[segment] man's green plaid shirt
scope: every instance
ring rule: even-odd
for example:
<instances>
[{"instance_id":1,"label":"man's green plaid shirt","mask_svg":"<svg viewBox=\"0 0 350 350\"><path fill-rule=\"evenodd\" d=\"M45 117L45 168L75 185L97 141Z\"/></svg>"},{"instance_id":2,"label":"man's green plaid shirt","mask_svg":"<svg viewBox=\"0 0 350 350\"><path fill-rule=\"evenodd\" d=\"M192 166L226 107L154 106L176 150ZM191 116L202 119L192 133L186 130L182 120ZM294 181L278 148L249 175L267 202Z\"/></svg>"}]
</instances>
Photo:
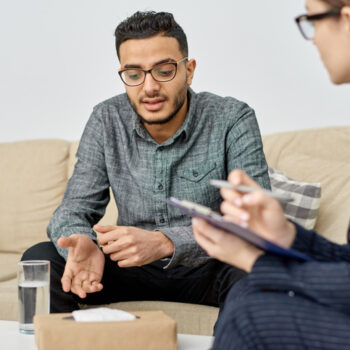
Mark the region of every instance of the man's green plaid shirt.
<instances>
[{"instance_id":1,"label":"man's green plaid shirt","mask_svg":"<svg viewBox=\"0 0 350 350\"><path fill-rule=\"evenodd\" d=\"M111 186L118 208L118 225L133 226L149 230L159 230L173 241L175 248L173 256L169 258L166 267L172 267L178 265L196 266L204 263L209 257L196 243L192 234L191 219L165 203L164 199L171 196L196 202L210 207L215 210L219 210L221 199L219 190L209 185L209 179L226 179L230 171L240 167L265 188L270 188L268 169L263 151L260 133L254 111L246 104L230 97L223 98L206 92L196 94L189 88L190 107L184 123L172 137L161 144L154 141L147 132L130 104L126 94L119 95L99 104L95 107L82 136L77 154L78 160L72 177L68 183L62 203L55 212L48 227L48 234L60 254L66 258L68 251L57 246L57 241L60 236L68 236L74 233L83 233L96 240L96 236L92 227L103 215L109 200L109 190Z\"/></svg>"}]
</instances>

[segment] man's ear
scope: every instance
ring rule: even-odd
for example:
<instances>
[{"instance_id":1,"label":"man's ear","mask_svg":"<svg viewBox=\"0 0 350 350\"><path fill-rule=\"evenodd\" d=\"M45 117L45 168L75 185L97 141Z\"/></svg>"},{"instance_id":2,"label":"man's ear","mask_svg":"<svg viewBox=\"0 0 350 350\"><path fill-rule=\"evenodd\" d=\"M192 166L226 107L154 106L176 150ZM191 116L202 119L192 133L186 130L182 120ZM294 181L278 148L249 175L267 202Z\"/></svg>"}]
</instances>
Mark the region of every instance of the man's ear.
<instances>
[{"instance_id":1,"label":"man's ear","mask_svg":"<svg viewBox=\"0 0 350 350\"><path fill-rule=\"evenodd\" d=\"M341 16L345 23L347 32L350 36L350 6L344 6L341 10Z\"/></svg>"},{"instance_id":2,"label":"man's ear","mask_svg":"<svg viewBox=\"0 0 350 350\"><path fill-rule=\"evenodd\" d=\"M189 87L192 83L193 78L195 69L196 67L196 61L193 59L191 59L186 62L187 78L187 84Z\"/></svg>"}]
</instances>

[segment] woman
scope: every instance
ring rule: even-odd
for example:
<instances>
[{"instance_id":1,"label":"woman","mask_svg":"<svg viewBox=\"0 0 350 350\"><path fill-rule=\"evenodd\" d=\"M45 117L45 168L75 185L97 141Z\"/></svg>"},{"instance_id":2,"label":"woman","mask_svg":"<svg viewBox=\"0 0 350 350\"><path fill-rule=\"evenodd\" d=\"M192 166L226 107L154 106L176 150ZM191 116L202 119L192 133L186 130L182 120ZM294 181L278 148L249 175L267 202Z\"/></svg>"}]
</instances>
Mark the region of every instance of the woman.
<instances>
[{"instance_id":1,"label":"woman","mask_svg":"<svg viewBox=\"0 0 350 350\"><path fill-rule=\"evenodd\" d=\"M350 349L350 245L343 246L332 243L323 238L313 231L308 231L285 219L282 209L278 202L260 191L245 195L229 189L222 189L221 194L224 200L221 207L223 214L229 219L286 248L294 248L314 258L316 262L303 263L268 254L233 235L217 229L200 219L193 219L193 227L196 240L211 256L251 273L235 285L229 293L215 329L214 349ZM303 36L307 39L312 39L318 50L332 82L336 84L350 83L350 0L306 0L307 15L299 16L296 20ZM242 171L236 169L230 175L228 180L235 185L259 186Z\"/></svg>"}]
</instances>

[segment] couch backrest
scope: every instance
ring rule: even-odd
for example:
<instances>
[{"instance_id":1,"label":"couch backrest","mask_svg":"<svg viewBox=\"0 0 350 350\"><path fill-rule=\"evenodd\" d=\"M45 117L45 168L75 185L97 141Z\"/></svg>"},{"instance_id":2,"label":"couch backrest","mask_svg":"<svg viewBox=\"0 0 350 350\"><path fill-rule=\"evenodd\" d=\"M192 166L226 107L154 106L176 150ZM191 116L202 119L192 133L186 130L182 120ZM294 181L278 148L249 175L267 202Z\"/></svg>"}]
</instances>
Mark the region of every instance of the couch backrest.
<instances>
[{"instance_id":1,"label":"couch backrest","mask_svg":"<svg viewBox=\"0 0 350 350\"><path fill-rule=\"evenodd\" d=\"M0 143L0 252L21 253L30 246L40 241L47 240L46 233L46 228L53 213L61 201L67 180L67 171L70 143L62 140L35 140L30 141L7 143Z\"/></svg>"},{"instance_id":2,"label":"couch backrest","mask_svg":"<svg viewBox=\"0 0 350 350\"><path fill-rule=\"evenodd\" d=\"M321 204L315 229L324 236L331 240L341 243L346 243L346 234L350 218L350 126L345 127L330 127L319 129L304 130L295 132L288 132L269 135L263 137L264 149L269 165L287 174L288 176L300 181L313 182L320 182L322 186L322 191Z\"/></svg>"},{"instance_id":3,"label":"couch backrest","mask_svg":"<svg viewBox=\"0 0 350 350\"><path fill-rule=\"evenodd\" d=\"M30 246L47 239L46 228L53 213L62 200L67 181L73 170L78 142L70 142L59 140L35 140L11 143L0 143L0 252L21 253ZM312 182L322 182L322 198L320 211L316 226L317 230L329 239L342 243L346 240L346 231L350 215L350 127L342 127L282 133L263 137L265 152L269 165L284 172L289 176L297 180ZM113 197L106 210L106 214L101 221L102 224L115 224L118 213Z\"/></svg>"},{"instance_id":4,"label":"couch backrest","mask_svg":"<svg viewBox=\"0 0 350 350\"><path fill-rule=\"evenodd\" d=\"M36 140L6 143L0 143L0 252L15 253L22 253L29 247L39 242L47 240L46 229L52 215L61 202L63 197L67 182L72 173L76 159L75 155L78 143L61 140L54 140ZM106 210L106 214L100 222L102 224L115 224L118 214L113 195L111 200Z\"/></svg>"}]
</instances>

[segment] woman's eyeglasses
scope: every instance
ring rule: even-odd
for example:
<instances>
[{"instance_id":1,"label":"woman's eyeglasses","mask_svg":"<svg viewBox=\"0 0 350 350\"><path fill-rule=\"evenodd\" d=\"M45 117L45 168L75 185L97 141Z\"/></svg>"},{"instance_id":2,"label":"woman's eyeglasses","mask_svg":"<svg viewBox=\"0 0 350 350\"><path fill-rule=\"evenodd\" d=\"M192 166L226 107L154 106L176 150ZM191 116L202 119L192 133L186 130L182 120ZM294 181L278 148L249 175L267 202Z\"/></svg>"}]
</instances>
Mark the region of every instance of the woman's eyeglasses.
<instances>
[{"instance_id":1,"label":"woman's eyeglasses","mask_svg":"<svg viewBox=\"0 0 350 350\"><path fill-rule=\"evenodd\" d=\"M339 16L341 12L341 8L337 8L339 9L333 9L329 11L322 13L311 15L306 15L308 14L301 15L295 18L295 20L300 31L303 37L307 40L313 40L315 33L314 27L314 23L312 22L319 20L330 17L334 17Z\"/></svg>"}]
</instances>

